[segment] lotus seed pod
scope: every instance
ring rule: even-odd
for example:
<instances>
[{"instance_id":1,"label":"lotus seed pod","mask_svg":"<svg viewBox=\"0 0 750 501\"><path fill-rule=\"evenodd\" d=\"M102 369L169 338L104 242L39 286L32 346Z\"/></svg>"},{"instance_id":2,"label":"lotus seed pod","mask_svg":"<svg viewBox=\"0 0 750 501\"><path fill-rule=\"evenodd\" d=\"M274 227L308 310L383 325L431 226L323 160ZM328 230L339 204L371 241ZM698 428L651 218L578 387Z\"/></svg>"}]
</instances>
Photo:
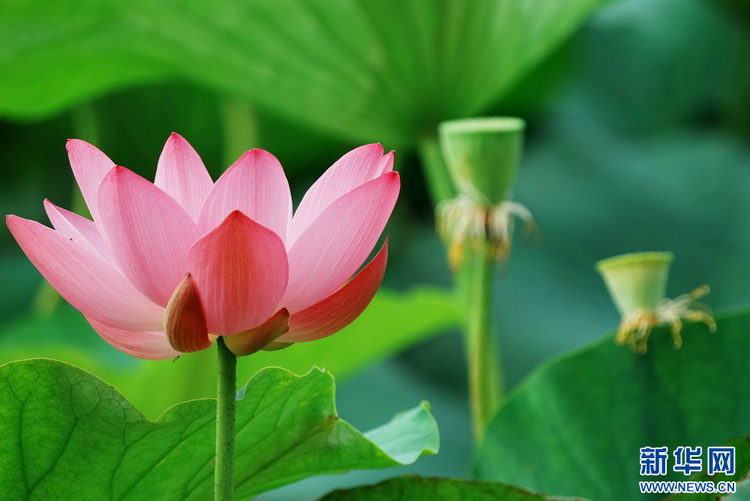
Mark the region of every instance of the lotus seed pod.
<instances>
[{"instance_id":1,"label":"lotus seed pod","mask_svg":"<svg viewBox=\"0 0 750 501\"><path fill-rule=\"evenodd\" d=\"M621 255L600 261L596 264L596 269L602 276L613 300L622 316L640 307L654 311L661 301L665 298L669 269L674 256L671 252L645 252Z\"/></svg>"},{"instance_id":2,"label":"lotus seed pod","mask_svg":"<svg viewBox=\"0 0 750 501\"><path fill-rule=\"evenodd\" d=\"M439 127L440 144L450 175L458 191L480 205L496 205L507 199L515 179L522 152L525 123L522 119L509 117L491 117L454 120L442 122Z\"/></svg>"}]
</instances>

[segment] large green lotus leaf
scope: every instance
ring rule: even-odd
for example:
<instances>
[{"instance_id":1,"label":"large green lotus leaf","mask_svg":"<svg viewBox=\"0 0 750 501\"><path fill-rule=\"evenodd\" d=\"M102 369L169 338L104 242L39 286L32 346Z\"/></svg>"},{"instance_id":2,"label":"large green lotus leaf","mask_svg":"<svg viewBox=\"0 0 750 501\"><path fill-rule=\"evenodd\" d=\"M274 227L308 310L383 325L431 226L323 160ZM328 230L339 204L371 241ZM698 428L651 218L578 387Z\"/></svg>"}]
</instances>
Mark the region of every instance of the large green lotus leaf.
<instances>
[{"instance_id":1,"label":"large green lotus leaf","mask_svg":"<svg viewBox=\"0 0 750 501\"><path fill-rule=\"evenodd\" d=\"M357 141L377 139L394 145L413 142L443 119L477 114L507 93L521 77L555 49L605 0L477 0L470 2L454 0L352 0L340 3L323 0L276 0L242 1L175 0L167 3L136 0L125 3L113 1L13 0L4 4L0 32L0 115L18 118L40 118L122 87L147 82L188 80L230 96L245 99L286 116Z\"/></svg>"},{"instance_id":2,"label":"large green lotus leaf","mask_svg":"<svg viewBox=\"0 0 750 501\"><path fill-rule=\"evenodd\" d=\"M615 345L611 335L581 350L555 358L537 369L509 395L488 428L487 435L475 458L475 471L479 478L515 483L523 487L556 495L580 496L601 501L625 501L645 498L639 491L639 480L686 480L683 474L670 471L666 477L640 477L640 447L667 446L671 452L678 446L714 446L723 444L729 437L743 436L750 432L750 407L743 404L750 396L750 366L747 362L750 351L750 312L746 309L717 316L718 331L712 335L703 324L690 324L683 329L684 346L675 351L667 328L659 328L652 334L647 356L634 354L626 347Z\"/></svg>"},{"instance_id":3,"label":"large green lotus leaf","mask_svg":"<svg viewBox=\"0 0 750 501\"><path fill-rule=\"evenodd\" d=\"M511 485L495 482L448 478L434 478L411 475L387 480L375 485L363 486L345 490L337 490L323 497L319 501L491 501L553 501L560 498L551 498L543 494L535 493ZM576 500L567 498L571 501Z\"/></svg>"},{"instance_id":4,"label":"large green lotus leaf","mask_svg":"<svg viewBox=\"0 0 750 501\"><path fill-rule=\"evenodd\" d=\"M155 418L168 406L188 399L215 396L216 352L212 349L183 356L173 361L141 361L119 352L100 339L80 313L63 303L51 317L30 316L7 325L0 332L0 363L31 357L55 357L99 375L109 382L148 417ZM351 325L330 337L310 343L299 343L280 351L258 353L238 360L238 379L247 380L260 369L267 366L280 366L297 373L305 373L314 365L325 368L338 375L348 376L430 337L458 326L462 312L447 289L420 287L404 293L381 289L365 312ZM159 381L165 392L153 392L153 381Z\"/></svg>"},{"instance_id":5,"label":"large green lotus leaf","mask_svg":"<svg viewBox=\"0 0 750 501\"><path fill-rule=\"evenodd\" d=\"M6 364L0 368L0 420L3 432L0 436L0 490L4 499L25 500L37 499L119 501L151 500L170 501L203 500L212 498L216 402L212 399L188 401L168 409L156 422L150 422L108 384L88 372L55 360L35 359ZM246 499L259 493L315 475L339 473L350 469L378 469L412 463L421 455L437 453L439 444L437 426L426 403L396 416L387 424L363 435L337 416L334 404L334 380L329 372L314 369L305 376L297 376L281 368L267 368L259 372L238 394L236 434L236 499ZM151 381L150 388L155 394L165 390L158 381Z\"/></svg>"}]
</instances>

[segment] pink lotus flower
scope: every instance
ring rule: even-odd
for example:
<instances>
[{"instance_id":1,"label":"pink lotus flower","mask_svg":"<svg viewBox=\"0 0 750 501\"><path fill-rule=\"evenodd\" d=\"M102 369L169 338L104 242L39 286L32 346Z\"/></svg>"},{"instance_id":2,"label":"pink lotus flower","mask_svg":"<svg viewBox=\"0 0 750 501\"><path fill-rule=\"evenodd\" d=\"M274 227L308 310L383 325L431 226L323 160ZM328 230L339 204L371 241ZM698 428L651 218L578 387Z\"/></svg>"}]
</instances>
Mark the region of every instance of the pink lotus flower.
<instances>
[{"instance_id":1,"label":"pink lotus flower","mask_svg":"<svg viewBox=\"0 0 750 501\"><path fill-rule=\"evenodd\" d=\"M377 242L398 198L400 178L393 170L393 152L384 156L381 144L366 145L349 152L328 169L307 192L293 217L289 186L280 162L271 154L258 148L247 152L214 183L198 155L183 137L172 133L160 157L154 184L112 161L98 149L80 140L68 140L67 147L73 171L94 221L44 202L54 229L13 215L7 217L7 224L22 249L51 285L85 317L102 338L119 350L139 358L163 359L208 348L219 335L238 356L322 338L344 328L367 307L383 279L387 258L387 242L370 263L352 279Z\"/></svg>"}]
</instances>

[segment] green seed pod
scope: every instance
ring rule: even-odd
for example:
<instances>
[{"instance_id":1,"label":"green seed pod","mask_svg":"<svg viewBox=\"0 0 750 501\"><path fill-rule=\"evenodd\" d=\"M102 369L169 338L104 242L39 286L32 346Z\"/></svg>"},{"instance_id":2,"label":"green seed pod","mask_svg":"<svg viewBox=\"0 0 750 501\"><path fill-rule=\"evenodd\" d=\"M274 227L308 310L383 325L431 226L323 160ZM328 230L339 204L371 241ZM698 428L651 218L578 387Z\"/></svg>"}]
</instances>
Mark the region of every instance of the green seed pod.
<instances>
[{"instance_id":1,"label":"green seed pod","mask_svg":"<svg viewBox=\"0 0 750 501\"><path fill-rule=\"evenodd\" d=\"M669 269L674 256L671 252L642 252L622 255L603 260L596 263L596 269L602 276L613 300L621 315L625 315L639 308L654 311L661 301L665 298Z\"/></svg>"},{"instance_id":2,"label":"green seed pod","mask_svg":"<svg viewBox=\"0 0 750 501\"><path fill-rule=\"evenodd\" d=\"M496 205L507 199L516 175L522 152L525 123L522 119L509 117L490 117L455 120L443 122L439 125L440 145L451 177L458 191L480 205Z\"/></svg>"}]
</instances>

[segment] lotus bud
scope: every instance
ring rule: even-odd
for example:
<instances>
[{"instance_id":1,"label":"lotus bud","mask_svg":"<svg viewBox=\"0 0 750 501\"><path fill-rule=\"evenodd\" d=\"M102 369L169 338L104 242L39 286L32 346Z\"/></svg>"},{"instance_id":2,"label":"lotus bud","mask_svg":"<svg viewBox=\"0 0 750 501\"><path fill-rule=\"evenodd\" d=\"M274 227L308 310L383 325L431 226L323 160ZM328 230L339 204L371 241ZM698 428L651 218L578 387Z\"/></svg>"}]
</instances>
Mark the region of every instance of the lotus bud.
<instances>
[{"instance_id":1,"label":"lotus bud","mask_svg":"<svg viewBox=\"0 0 750 501\"><path fill-rule=\"evenodd\" d=\"M647 343L653 327L667 323L671 329L676 350L682 346L682 319L705 322L712 332L717 328L708 308L695 300L709 293L709 287L704 285L687 294L673 300L665 297L669 270L674 255L669 252L642 252L622 255L599 261L596 265L622 318L616 338L618 344L629 344L632 350L643 354L647 352Z\"/></svg>"},{"instance_id":2,"label":"lotus bud","mask_svg":"<svg viewBox=\"0 0 750 501\"><path fill-rule=\"evenodd\" d=\"M513 216L523 219L528 230L535 228L530 212L522 205L512 201L512 188L522 153L525 122L519 118L495 117L454 120L441 123L439 127L440 145L451 177L459 193L456 198L442 202L436 209L438 232L449 245L449 259L452 269L457 270L462 263L464 246L468 243L476 250L488 242L490 258L505 260L510 255L514 223Z\"/></svg>"}]
</instances>

